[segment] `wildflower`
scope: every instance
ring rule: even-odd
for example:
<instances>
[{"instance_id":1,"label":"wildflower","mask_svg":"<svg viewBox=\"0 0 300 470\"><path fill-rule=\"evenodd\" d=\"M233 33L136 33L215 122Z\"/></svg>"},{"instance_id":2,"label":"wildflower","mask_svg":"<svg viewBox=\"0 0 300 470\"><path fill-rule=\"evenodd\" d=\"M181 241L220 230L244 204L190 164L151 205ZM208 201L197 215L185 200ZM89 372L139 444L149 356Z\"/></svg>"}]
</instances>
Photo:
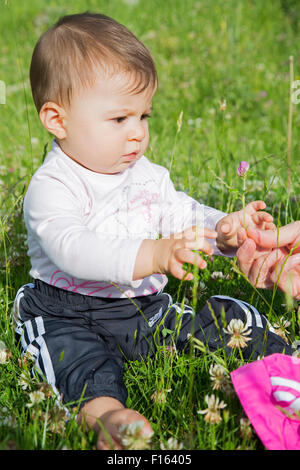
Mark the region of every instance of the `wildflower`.
<instances>
[{"instance_id":1,"label":"wildflower","mask_svg":"<svg viewBox=\"0 0 300 470\"><path fill-rule=\"evenodd\" d=\"M171 389L169 389L165 391L164 390L158 391L156 391L152 394L151 399L156 403L158 403L163 404L166 400L166 393L170 393L171 391Z\"/></svg>"},{"instance_id":2,"label":"wildflower","mask_svg":"<svg viewBox=\"0 0 300 470\"><path fill-rule=\"evenodd\" d=\"M241 418L240 421L240 434L242 438L248 438L248 439L252 437L252 429L251 424L248 418Z\"/></svg>"},{"instance_id":3,"label":"wildflower","mask_svg":"<svg viewBox=\"0 0 300 470\"><path fill-rule=\"evenodd\" d=\"M31 140L31 144L36 145L39 143L39 139L36 137L32 137Z\"/></svg>"},{"instance_id":4,"label":"wildflower","mask_svg":"<svg viewBox=\"0 0 300 470\"><path fill-rule=\"evenodd\" d=\"M29 387L30 381L30 377L28 373L23 371L20 375L20 377L18 381L18 383L21 387L24 391L25 390Z\"/></svg>"},{"instance_id":5,"label":"wildflower","mask_svg":"<svg viewBox=\"0 0 300 470\"><path fill-rule=\"evenodd\" d=\"M196 128L200 128L202 123L202 118L198 117L194 119L188 119L187 124L188 122L188 125L192 127L195 126Z\"/></svg>"},{"instance_id":6,"label":"wildflower","mask_svg":"<svg viewBox=\"0 0 300 470\"><path fill-rule=\"evenodd\" d=\"M179 441L175 438L171 437L167 440L167 444L166 446L162 443L160 443L160 449L163 450L181 450L183 447L183 443L177 442Z\"/></svg>"},{"instance_id":7,"label":"wildflower","mask_svg":"<svg viewBox=\"0 0 300 470\"><path fill-rule=\"evenodd\" d=\"M177 350L176 352L176 347L173 345L167 345L166 347L165 345L165 349L162 352L163 356L165 354L170 354L171 356L176 354Z\"/></svg>"},{"instance_id":8,"label":"wildflower","mask_svg":"<svg viewBox=\"0 0 300 470\"><path fill-rule=\"evenodd\" d=\"M53 408L49 410L48 421L48 429L52 432L56 433L61 434L65 431L65 428L68 417L66 409L62 407L55 404Z\"/></svg>"},{"instance_id":9,"label":"wildflower","mask_svg":"<svg viewBox=\"0 0 300 470\"><path fill-rule=\"evenodd\" d=\"M31 407L40 403L45 399L45 394L41 391L34 391L29 394L29 396L31 401L25 406L30 407Z\"/></svg>"},{"instance_id":10,"label":"wildflower","mask_svg":"<svg viewBox=\"0 0 300 470\"><path fill-rule=\"evenodd\" d=\"M2 364L6 363L11 356L9 351L6 346L4 342L0 340L0 364Z\"/></svg>"},{"instance_id":11,"label":"wildflower","mask_svg":"<svg viewBox=\"0 0 300 470\"><path fill-rule=\"evenodd\" d=\"M220 111L225 111L226 109L227 104L226 103L226 99L222 99L220 103Z\"/></svg>"},{"instance_id":12,"label":"wildflower","mask_svg":"<svg viewBox=\"0 0 300 470\"><path fill-rule=\"evenodd\" d=\"M53 389L51 385L47 383L43 382L42 382L38 384L38 390L44 393L46 399L51 397L53 393Z\"/></svg>"},{"instance_id":13,"label":"wildflower","mask_svg":"<svg viewBox=\"0 0 300 470\"><path fill-rule=\"evenodd\" d=\"M238 168L237 169L237 175L241 177L245 177L249 169L249 163L246 161L241 161Z\"/></svg>"},{"instance_id":14,"label":"wildflower","mask_svg":"<svg viewBox=\"0 0 300 470\"><path fill-rule=\"evenodd\" d=\"M12 415L10 409L9 411L6 407L2 407L4 408L0 409L0 425L3 426L14 427L16 423L16 419L15 416Z\"/></svg>"},{"instance_id":15,"label":"wildflower","mask_svg":"<svg viewBox=\"0 0 300 470\"><path fill-rule=\"evenodd\" d=\"M300 358L300 342L299 340L295 340L292 344L293 345L291 345L294 351L292 355L297 358Z\"/></svg>"},{"instance_id":16,"label":"wildflower","mask_svg":"<svg viewBox=\"0 0 300 470\"><path fill-rule=\"evenodd\" d=\"M238 347L239 348L243 348L247 345L247 341L251 340L251 338L247 337L251 332L253 330L245 331L247 330L247 326L239 319L232 319L227 327L227 329L224 328L224 332L232 336L229 342L227 343L229 347L234 348Z\"/></svg>"},{"instance_id":17,"label":"wildflower","mask_svg":"<svg viewBox=\"0 0 300 470\"><path fill-rule=\"evenodd\" d=\"M292 324L287 320L285 320L283 316L281 318L280 316L279 322L274 324L273 327L273 332L279 336L285 341L288 342L288 340L286 334L290 333L287 330L287 328Z\"/></svg>"},{"instance_id":18,"label":"wildflower","mask_svg":"<svg viewBox=\"0 0 300 470\"><path fill-rule=\"evenodd\" d=\"M145 435L142 434L142 430L144 426L144 421L136 421L129 424L124 424L120 426L121 442L124 447L128 450L138 450L147 449L150 443L151 438L153 433Z\"/></svg>"},{"instance_id":19,"label":"wildflower","mask_svg":"<svg viewBox=\"0 0 300 470\"><path fill-rule=\"evenodd\" d=\"M35 361L35 357L31 352L27 350L23 355L22 360L23 358L23 364L28 364L29 366L29 364L34 362Z\"/></svg>"},{"instance_id":20,"label":"wildflower","mask_svg":"<svg viewBox=\"0 0 300 470\"><path fill-rule=\"evenodd\" d=\"M214 271L211 275L211 279L215 280L218 279L229 279L229 275L225 275L220 271Z\"/></svg>"},{"instance_id":21,"label":"wildflower","mask_svg":"<svg viewBox=\"0 0 300 470\"><path fill-rule=\"evenodd\" d=\"M227 382L228 380L228 374L226 370L222 365L218 364L215 364L210 366L209 372L211 380L213 383L213 389L216 390L222 389Z\"/></svg>"},{"instance_id":22,"label":"wildflower","mask_svg":"<svg viewBox=\"0 0 300 470\"><path fill-rule=\"evenodd\" d=\"M198 414L203 414L205 415L204 420L212 424L216 424L220 422L221 422L222 419L220 414L220 410L225 408L227 406L224 402L219 400L220 399L213 394L209 396L207 395L205 396L205 400L208 406L206 409L197 411Z\"/></svg>"}]
</instances>

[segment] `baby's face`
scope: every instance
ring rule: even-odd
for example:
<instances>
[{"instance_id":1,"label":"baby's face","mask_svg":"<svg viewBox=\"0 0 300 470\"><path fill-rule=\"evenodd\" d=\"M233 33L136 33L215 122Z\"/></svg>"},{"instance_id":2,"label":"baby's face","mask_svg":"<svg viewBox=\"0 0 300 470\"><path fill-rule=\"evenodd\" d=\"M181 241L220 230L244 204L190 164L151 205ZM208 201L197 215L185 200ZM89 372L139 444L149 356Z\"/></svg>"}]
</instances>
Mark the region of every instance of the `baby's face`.
<instances>
[{"instance_id":1,"label":"baby's face","mask_svg":"<svg viewBox=\"0 0 300 470\"><path fill-rule=\"evenodd\" d=\"M59 142L62 149L66 154L81 165L95 172L107 174L112 174L122 172L141 157L145 151L148 144L149 136L147 119L152 109L152 100L154 91L150 86L142 92L129 94L126 90L128 86L128 74L120 74L104 79L100 75L93 87L83 90L72 99L71 105L66 112L65 123L66 137Z\"/></svg>"}]
</instances>

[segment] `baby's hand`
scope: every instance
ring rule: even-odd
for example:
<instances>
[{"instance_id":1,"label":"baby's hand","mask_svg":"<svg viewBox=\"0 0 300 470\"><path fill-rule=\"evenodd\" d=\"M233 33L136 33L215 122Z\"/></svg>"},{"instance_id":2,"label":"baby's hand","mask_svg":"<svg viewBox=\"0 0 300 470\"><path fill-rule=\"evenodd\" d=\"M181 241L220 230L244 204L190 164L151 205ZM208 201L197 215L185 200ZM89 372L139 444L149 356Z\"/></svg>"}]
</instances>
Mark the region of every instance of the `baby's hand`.
<instances>
[{"instance_id":1,"label":"baby's hand","mask_svg":"<svg viewBox=\"0 0 300 470\"><path fill-rule=\"evenodd\" d=\"M258 228L262 230L275 230L276 228L273 222L273 218L269 213L261 211L267 205L262 201L255 201L250 203L245 207L245 211L241 210L227 215L219 221L216 227L217 235L217 246L222 251L226 251L238 248L239 244L238 237L237 238L238 231L246 225L246 227Z\"/></svg>"},{"instance_id":2,"label":"baby's hand","mask_svg":"<svg viewBox=\"0 0 300 470\"><path fill-rule=\"evenodd\" d=\"M192 280L194 276L190 273L187 274L183 267L183 263L189 263L195 265L201 269L206 268L206 262L196 251L201 251L209 255L213 254L213 248L206 238L215 239L217 235L215 231L208 229L196 227L192 227L181 233L173 235L169 238L160 239L155 241L155 246L153 256L153 273L157 272L165 274L170 274L179 279Z\"/></svg>"}]
</instances>

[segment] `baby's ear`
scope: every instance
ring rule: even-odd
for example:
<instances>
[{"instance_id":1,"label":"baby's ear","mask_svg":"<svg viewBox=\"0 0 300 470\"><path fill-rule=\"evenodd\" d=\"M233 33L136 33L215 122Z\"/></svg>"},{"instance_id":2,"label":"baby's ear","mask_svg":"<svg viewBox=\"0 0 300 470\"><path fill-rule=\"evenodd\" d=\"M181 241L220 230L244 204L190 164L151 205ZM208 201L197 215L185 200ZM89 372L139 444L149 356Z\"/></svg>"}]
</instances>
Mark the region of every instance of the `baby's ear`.
<instances>
[{"instance_id":1,"label":"baby's ear","mask_svg":"<svg viewBox=\"0 0 300 470\"><path fill-rule=\"evenodd\" d=\"M60 106L54 102L46 102L42 107L39 113L40 120L45 128L52 134L56 136L60 140L66 138L65 121L65 116L66 114L64 109Z\"/></svg>"}]
</instances>

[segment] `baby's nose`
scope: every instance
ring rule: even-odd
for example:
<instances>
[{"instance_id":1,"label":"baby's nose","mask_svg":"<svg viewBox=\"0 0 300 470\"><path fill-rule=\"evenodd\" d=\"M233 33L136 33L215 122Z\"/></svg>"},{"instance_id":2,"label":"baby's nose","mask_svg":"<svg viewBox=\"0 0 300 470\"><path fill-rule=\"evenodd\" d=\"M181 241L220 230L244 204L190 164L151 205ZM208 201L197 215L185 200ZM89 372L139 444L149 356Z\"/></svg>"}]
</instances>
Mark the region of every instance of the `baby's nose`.
<instances>
[{"instance_id":1,"label":"baby's nose","mask_svg":"<svg viewBox=\"0 0 300 470\"><path fill-rule=\"evenodd\" d=\"M145 135L145 130L143 125L142 124L138 124L131 129L128 134L128 140L135 140L140 141L144 139Z\"/></svg>"}]
</instances>

